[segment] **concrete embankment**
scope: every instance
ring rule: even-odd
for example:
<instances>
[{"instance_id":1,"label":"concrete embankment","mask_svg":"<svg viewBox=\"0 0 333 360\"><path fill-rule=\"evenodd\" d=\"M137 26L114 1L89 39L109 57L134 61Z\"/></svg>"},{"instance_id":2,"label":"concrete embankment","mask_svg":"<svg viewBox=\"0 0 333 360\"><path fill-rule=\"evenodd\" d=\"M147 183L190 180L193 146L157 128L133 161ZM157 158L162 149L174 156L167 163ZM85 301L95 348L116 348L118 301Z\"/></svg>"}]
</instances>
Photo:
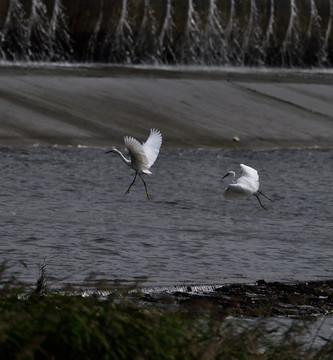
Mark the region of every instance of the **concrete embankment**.
<instances>
[{"instance_id":1,"label":"concrete embankment","mask_svg":"<svg viewBox=\"0 0 333 360\"><path fill-rule=\"evenodd\" d=\"M220 73L180 72L122 69L38 69L2 68L0 72L0 145L30 145L36 143L43 145L75 145L80 144L104 146L122 143L123 135L132 135L143 141L152 127L160 129L164 138L164 146L177 147L212 147L263 148L301 146L333 146L333 77L329 75L289 74ZM232 141L237 136L240 141Z\"/></svg>"}]
</instances>

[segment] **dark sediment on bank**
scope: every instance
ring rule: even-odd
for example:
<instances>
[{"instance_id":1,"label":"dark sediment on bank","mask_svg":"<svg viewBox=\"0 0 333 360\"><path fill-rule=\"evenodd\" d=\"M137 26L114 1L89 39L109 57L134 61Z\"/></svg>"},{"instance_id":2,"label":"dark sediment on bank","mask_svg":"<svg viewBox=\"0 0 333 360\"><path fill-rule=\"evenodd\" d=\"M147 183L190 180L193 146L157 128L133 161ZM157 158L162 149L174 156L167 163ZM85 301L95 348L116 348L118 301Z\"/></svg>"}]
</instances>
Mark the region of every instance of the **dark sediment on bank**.
<instances>
[{"instance_id":1,"label":"dark sediment on bank","mask_svg":"<svg viewBox=\"0 0 333 360\"><path fill-rule=\"evenodd\" d=\"M184 291L177 291L173 293L157 293L145 294L142 298L144 301L160 308L172 309L194 315L208 315L217 318L222 318L227 316L244 317L248 318L255 317L288 317L299 318L329 315L333 315L333 280L313 281L296 283L268 282L259 279L255 284L231 284L216 288L213 292L194 293L190 286Z\"/></svg>"},{"instance_id":2,"label":"dark sediment on bank","mask_svg":"<svg viewBox=\"0 0 333 360\"><path fill-rule=\"evenodd\" d=\"M147 136L151 127L157 128L163 133L163 146L176 147L255 148L327 146L333 146L333 79L331 75L316 76L310 74L270 73L232 73L161 71L111 68L105 69L38 69L2 68L0 72L0 146L14 145L23 146L38 143L42 145L93 145L100 146L121 145L125 135L131 135L143 141ZM240 141L232 141L236 136Z\"/></svg>"}]
</instances>

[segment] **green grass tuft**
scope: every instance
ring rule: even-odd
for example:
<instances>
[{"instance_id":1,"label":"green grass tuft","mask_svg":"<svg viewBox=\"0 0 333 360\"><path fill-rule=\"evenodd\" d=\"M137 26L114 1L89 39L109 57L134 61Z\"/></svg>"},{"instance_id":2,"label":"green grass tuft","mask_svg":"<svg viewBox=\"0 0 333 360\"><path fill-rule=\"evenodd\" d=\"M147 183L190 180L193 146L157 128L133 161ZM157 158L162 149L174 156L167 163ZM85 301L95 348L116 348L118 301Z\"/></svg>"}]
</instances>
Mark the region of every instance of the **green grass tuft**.
<instances>
[{"instance_id":1,"label":"green grass tuft","mask_svg":"<svg viewBox=\"0 0 333 360\"><path fill-rule=\"evenodd\" d=\"M300 329L293 327L286 329L280 337L276 335L277 330L268 330L263 322L248 326L239 325L231 321L214 321L213 319L189 317L183 314L157 311L153 308L134 305L125 301L121 303L112 300L101 301L95 298L57 295L47 295L37 301L33 299L24 300L8 294L0 299L0 359L185 359L271 359L277 360L308 359L332 359L333 343L328 341L322 348L306 352L302 343L297 340Z\"/></svg>"},{"instance_id":2,"label":"green grass tuft","mask_svg":"<svg viewBox=\"0 0 333 360\"><path fill-rule=\"evenodd\" d=\"M250 324L244 321L219 318L199 312L192 314L165 308L160 310L153 306L145 306L124 295L124 289L113 290L111 295L103 301L94 296L87 297L59 294L49 290L44 266L42 266L35 288L22 294L22 287L12 286L2 281L0 289L0 359L63 359L118 359L154 359L209 360L213 359L234 360L328 360L333 358L333 341L327 339L319 350L299 340L305 326L300 326L296 322L287 328L267 326L265 322L261 321Z\"/></svg>"}]
</instances>

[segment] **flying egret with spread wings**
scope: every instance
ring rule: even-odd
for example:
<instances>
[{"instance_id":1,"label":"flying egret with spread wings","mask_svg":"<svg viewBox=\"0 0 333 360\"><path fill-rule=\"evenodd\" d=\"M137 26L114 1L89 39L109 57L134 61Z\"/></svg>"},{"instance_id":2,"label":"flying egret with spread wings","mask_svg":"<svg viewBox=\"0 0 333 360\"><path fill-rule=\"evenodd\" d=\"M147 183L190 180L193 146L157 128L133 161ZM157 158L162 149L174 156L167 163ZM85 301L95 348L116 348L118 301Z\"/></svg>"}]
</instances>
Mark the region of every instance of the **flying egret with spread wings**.
<instances>
[{"instance_id":1,"label":"flying egret with spread wings","mask_svg":"<svg viewBox=\"0 0 333 360\"><path fill-rule=\"evenodd\" d=\"M269 200L273 202L273 200L268 197L259 190L259 178L257 170L241 163L240 165L242 172L241 176L235 181L235 172L229 171L223 178L230 177L232 182L228 185L223 194L223 195L226 200L233 201L250 195L254 195L258 200L260 205L266 210L267 210L266 206L262 204L262 203L259 197L259 194L265 197Z\"/></svg>"},{"instance_id":2,"label":"flying egret with spread wings","mask_svg":"<svg viewBox=\"0 0 333 360\"><path fill-rule=\"evenodd\" d=\"M162 143L162 136L159 130L155 129L151 129L150 134L147 140L141 144L134 138L130 136L124 136L124 142L125 146L128 150L130 155L130 160L125 157L122 153L113 146L107 153L113 152L118 154L125 163L133 169L135 170L135 175L134 179L125 193L128 194L135 181L138 174L144 184L148 200L150 198L150 194L148 193L147 186L143 178L142 179L142 174L153 174L149 170L156 160Z\"/></svg>"}]
</instances>

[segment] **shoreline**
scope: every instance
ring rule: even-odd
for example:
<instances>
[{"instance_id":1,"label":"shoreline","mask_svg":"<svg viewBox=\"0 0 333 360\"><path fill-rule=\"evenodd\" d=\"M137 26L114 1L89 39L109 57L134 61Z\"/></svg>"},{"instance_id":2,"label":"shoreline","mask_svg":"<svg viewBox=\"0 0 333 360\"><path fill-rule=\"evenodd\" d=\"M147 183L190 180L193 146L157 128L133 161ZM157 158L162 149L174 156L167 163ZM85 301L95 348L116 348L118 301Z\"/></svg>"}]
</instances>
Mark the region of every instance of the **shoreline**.
<instances>
[{"instance_id":1,"label":"shoreline","mask_svg":"<svg viewBox=\"0 0 333 360\"><path fill-rule=\"evenodd\" d=\"M234 143L231 139L231 141L220 142L219 144L201 145L199 146L173 143L169 141L167 145L162 145L164 149L177 150L244 150L263 151L286 150L298 149L303 150L311 149L318 150L333 149L333 142L328 141L314 142L283 141L277 142L258 142ZM54 148L98 148L107 149L111 146L124 147L123 142L115 141L117 140L111 142L106 140L100 141L82 141L78 140L74 141L66 141L66 139L54 139L54 141L42 138L34 139L0 139L0 148L31 148L35 147Z\"/></svg>"},{"instance_id":2,"label":"shoreline","mask_svg":"<svg viewBox=\"0 0 333 360\"><path fill-rule=\"evenodd\" d=\"M192 314L199 314L240 317L253 318L262 318L278 316L278 317L305 318L324 316L331 316L333 313L333 280L296 281L288 282L257 280L254 284L240 283L234 283L222 285L218 285L209 291L193 291L192 286L184 287L184 291L178 290L167 293L165 291L155 292L143 293L140 299L148 304L164 308L174 307L179 311Z\"/></svg>"},{"instance_id":3,"label":"shoreline","mask_svg":"<svg viewBox=\"0 0 333 360\"><path fill-rule=\"evenodd\" d=\"M158 310L163 310L198 315L226 317L231 316L237 318L267 318L280 317L302 319L307 319L333 315L333 279L328 278L320 280L266 281L262 279L252 282L234 282L212 285L186 285L172 286L150 287L130 282L123 283L115 281L97 280L93 282L81 284L67 283L54 287L48 285L51 292L64 296L70 296L87 298L91 297L102 300L107 299L118 291L131 302L147 306L152 306ZM33 288L36 284L19 282L25 288Z\"/></svg>"}]
</instances>

